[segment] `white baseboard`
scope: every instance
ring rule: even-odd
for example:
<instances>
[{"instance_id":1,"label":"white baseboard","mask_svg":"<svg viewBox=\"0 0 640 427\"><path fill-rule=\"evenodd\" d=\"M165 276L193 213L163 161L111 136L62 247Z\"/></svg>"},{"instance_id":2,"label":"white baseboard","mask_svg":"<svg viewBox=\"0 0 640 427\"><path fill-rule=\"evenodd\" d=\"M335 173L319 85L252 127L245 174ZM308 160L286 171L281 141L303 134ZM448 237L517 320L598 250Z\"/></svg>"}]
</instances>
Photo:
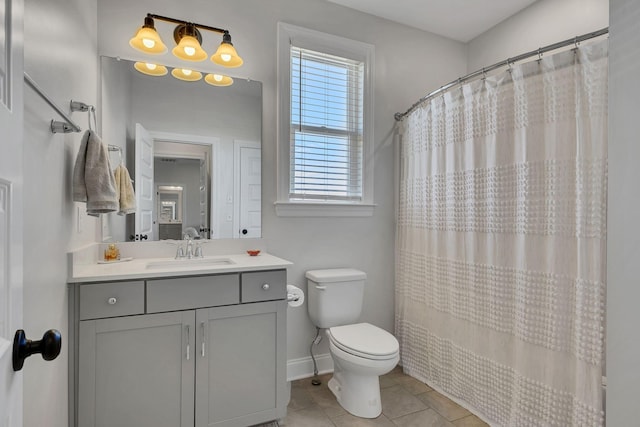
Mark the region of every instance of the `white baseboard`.
<instances>
[{"instance_id":1,"label":"white baseboard","mask_svg":"<svg viewBox=\"0 0 640 427\"><path fill-rule=\"evenodd\" d=\"M292 381L300 379L312 377L314 374L313 360L310 356L302 358L288 360L287 365L287 381ZM315 357L319 375L333 372L333 362L329 353L314 356Z\"/></svg>"}]
</instances>

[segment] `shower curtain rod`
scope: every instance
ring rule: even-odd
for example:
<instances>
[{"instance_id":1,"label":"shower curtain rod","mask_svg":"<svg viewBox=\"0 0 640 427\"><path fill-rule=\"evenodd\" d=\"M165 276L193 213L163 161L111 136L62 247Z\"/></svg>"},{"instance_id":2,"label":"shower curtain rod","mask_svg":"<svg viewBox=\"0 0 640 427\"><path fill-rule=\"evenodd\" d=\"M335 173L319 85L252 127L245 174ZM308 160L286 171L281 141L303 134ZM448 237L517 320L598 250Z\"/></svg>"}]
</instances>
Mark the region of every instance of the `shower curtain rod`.
<instances>
[{"instance_id":1,"label":"shower curtain rod","mask_svg":"<svg viewBox=\"0 0 640 427\"><path fill-rule=\"evenodd\" d=\"M409 114L425 101L439 94L452 87L489 72L502 67L509 66L514 63L537 55L540 56L544 53L574 44L577 46L578 43L586 40L604 35L608 33L608 27L600 30L555 43L505 60L473 72L457 79L435 90L423 97L411 106L408 110L403 113L396 113L394 117L396 121L401 121Z\"/></svg>"}]
</instances>

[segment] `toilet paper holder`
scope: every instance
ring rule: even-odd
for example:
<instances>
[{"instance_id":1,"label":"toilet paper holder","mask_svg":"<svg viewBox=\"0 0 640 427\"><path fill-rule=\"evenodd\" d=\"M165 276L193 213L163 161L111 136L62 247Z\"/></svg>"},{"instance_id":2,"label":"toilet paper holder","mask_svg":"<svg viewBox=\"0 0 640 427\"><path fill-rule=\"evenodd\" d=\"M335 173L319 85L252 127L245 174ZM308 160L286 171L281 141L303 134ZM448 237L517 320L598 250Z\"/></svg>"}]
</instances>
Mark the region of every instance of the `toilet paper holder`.
<instances>
[{"instance_id":1,"label":"toilet paper holder","mask_svg":"<svg viewBox=\"0 0 640 427\"><path fill-rule=\"evenodd\" d=\"M302 290L296 286L288 283L286 291L286 300L289 307L298 307L304 304L305 299L304 294Z\"/></svg>"}]
</instances>

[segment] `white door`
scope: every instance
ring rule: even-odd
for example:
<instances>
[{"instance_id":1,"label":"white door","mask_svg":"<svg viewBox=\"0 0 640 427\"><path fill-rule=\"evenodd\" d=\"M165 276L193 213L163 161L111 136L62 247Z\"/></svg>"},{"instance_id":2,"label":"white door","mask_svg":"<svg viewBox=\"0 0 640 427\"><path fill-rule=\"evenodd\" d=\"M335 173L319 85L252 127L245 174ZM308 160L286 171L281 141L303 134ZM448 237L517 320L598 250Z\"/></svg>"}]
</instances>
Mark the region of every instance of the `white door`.
<instances>
[{"instance_id":1,"label":"white door","mask_svg":"<svg viewBox=\"0 0 640 427\"><path fill-rule=\"evenodd\" d=\"M239 238L261 238L261 149L259 145L243 143L239 148L240 153L239 157L240 161L239 170L239 186L240 190L239 201Z\"/></svg>"},{"instance_id":2,"label":"white door","mask_svg":"<svg viewBox=\"0 0 640 427\"><path fill-rule=\"evenodd\" d=\"M23 320L22 300L23 296L22 288L23 266L22 258L23 226L23 198L22 194L23 180L23 70L22 19L24 6L22 0L0 0L0 128L2 135L0 142L0 334L0 426L22 426L22 375L12 370L12 344L15 331L22 328Z\"/></svg>"},{"instance_id":3,"label":"white door","mask_svg":"<svg viewBox=\"0 0 640 427\"><path fill-rule=\"evenodd\" d=\"M135 215L135 240L145 240L150 241L154 240L153 231L154 187L154 143L153 139L144 127L138 123L136 124L135 147L135 185L136 205L137 207Z\"/></svg>"}]
</instances>

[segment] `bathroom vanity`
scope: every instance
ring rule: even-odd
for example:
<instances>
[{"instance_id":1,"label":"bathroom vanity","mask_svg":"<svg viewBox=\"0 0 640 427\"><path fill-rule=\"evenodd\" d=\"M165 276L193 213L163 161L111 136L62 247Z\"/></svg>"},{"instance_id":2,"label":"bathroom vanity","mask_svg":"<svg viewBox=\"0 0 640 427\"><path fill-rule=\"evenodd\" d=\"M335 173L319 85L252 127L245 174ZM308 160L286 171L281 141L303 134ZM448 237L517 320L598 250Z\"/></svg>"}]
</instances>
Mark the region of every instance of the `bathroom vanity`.
<instances>
[{"instance_id":1,"label":"bathroom vanity","mask_svg":"<svg viewBox=\"0 0 640 427\"><path fill-rule=\"evenodd\" d=\"M170 259L135 259L129 262L110 265L87 264L73 266L70 281L70 329L72 333L70 348L74 396L71 411L77 427L94 426L231 426L244 427L281 418L286 415L286 267L290 262L265 254L255 257L242 254L181 262Z\"/></svg>"}]
</instances>

